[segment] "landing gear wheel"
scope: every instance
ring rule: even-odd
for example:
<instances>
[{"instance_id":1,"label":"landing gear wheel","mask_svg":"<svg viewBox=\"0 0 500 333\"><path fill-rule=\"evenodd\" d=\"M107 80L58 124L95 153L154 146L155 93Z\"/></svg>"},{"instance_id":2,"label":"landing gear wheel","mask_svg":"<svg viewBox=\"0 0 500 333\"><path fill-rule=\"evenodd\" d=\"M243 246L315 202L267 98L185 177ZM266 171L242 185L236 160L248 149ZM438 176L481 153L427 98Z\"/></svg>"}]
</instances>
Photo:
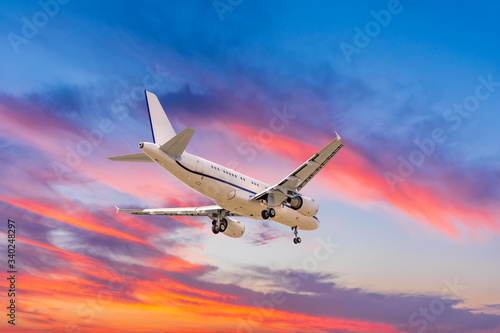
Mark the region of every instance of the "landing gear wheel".
<instances>
[{"instance_id":1,"label":"landing gear wheel","mask_svg":"<svg viewBox=\"0 0 500 333\"><path fill-rule=\"evenodd\" d=\"M220 230L219 231L219 226L218 228L215 222L212 227L212 230L214 234L218 234Z\"/></svg>"},{"instance_id":2,"label":"landing gear wheel","mask_svg":"<svg viewBox=\"0 0 500 333\"><path fill-rule=\"evenodd\" d=\"M268 211L267 210L263 210L261 213L262 218L265 220L267 220L269 217L270 216Z\"/></svg>"},{"instance_id":3,"label":"landing gear wheel","mask_svg":"<svg viewBox=\"0 0 500 333\"><path fill-rule=\"evenodd\" d=\"M268 213L270 218L274 218L276 216L276 212L275 212L274 208L270 208Z\"/></svg>"},{"instance_id":4,"label":"landing gear wheel","mask_svg":"<svg viewBox=\"0 0 500 333\"><path fill-rule=\"evenodd\" d=\"M222 219L220 222L219 230L220 232L224 232L227 228L227 224L228 224L226 219Z\"/></svg>"},{"instance_id":5,"label":"landing gear wheel","mask_svg":"<svg viewBox=\"0 0 500 333\"><path fill-rule=\"evenodd\" d=\"M297 226L293 227L292 228L292 229L294 233L295 237L293 241L294 241L295 244L297 244L301 243L301 239L302 238L298 237L298 233Z\"/></svg>"}]
</instances>

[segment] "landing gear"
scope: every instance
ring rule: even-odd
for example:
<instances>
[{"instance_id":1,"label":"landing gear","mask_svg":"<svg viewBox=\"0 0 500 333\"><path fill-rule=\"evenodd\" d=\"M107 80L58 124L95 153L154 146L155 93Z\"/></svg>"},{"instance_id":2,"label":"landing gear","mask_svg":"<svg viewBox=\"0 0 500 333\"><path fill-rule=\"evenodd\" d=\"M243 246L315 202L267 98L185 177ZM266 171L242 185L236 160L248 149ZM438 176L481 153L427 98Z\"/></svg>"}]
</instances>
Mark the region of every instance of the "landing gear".
<instances>
[{"instance_id":1,"label":"landing gear","mask_svg":"<svg viewBox=\"0 0 500 333\"><path fill-rule=\"evenodd\" d=\"M217 222L218 221L214 220L212 222L212 231L214 234L218 234L220 232L220 228L217 226Z\"/></svg>"},{"instance_id":2,"label":"landing gear","mask_svg":"<svg viewBox=\"0 0 500 333\"><path fill-rule=\"evenodd\" d=\"M227 228L227 226L228 224L226 219L224 217L221 221L220 219L219 231L222 232L224 232Z\"/></svg>"},{"instance_id":3,"label":"landing gear","mask_svg":"<svg viewBox=\"0 0 500 333\"><path fill-rule=\"evenodd\" d=\"M263 210L261 213L262 218L265 220L267 220L269 218L274 218L276 216L276 212L275 212L274 208L270 208L267 210Z\"/></svg>"},{"instance_id":4,"label":"landing gear","mask_svg":"<svg viewBox=\"0 0 500 333\"><path fill-rule=\"evenodd\" d=\"M217 220L213 220L212 223L212 231L214 234L218 234L219 232L223 232L227 229L228 223L226 219L224 218L220 219L220 217L218 217Z\"/></svg>"},{"instance_id":5,"label":"landing gear","mask_svg":"<svg viewBox=\"0 0 500 333\"><path fill-rule=\"evenodd\" d=\"M295 237L293 241L295 243L293 244L297 244L301 243L301 239L302 238L298 237L298 233L297 226L293 227L292 228L292 229L294 232Z\"/></svg>"}]
</instances>

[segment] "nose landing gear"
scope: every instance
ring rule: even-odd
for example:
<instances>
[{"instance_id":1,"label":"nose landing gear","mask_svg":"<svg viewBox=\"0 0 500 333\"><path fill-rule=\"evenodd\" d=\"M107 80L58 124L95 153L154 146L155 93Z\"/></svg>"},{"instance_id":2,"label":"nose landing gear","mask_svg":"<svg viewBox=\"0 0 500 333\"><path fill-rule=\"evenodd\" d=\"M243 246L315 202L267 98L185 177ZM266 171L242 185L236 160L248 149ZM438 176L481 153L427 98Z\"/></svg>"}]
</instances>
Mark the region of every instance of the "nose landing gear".
<instances>
[{"instance_id":1,"label":"nose landing gear","mask_svg":"<svg viewBox=\"0 0 500 333\"><path fill-rule=\"evenodd\" d=\"M301 243L301 239L302 238L298 237L298 233L297 226L293 227L292 228L292 229L294 232L295 237L293 241L295 243L293 244L297 244Z\"/></svg>"}]
</instances>

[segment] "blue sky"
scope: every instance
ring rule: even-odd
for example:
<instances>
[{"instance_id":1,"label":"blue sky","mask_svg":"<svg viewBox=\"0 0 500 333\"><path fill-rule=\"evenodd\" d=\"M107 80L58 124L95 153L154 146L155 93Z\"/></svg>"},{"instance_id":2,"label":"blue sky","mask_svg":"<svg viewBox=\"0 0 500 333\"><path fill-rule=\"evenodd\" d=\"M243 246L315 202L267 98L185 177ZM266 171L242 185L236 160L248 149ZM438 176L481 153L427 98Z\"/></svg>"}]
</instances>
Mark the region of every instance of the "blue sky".
<instances>
[{"instance_id":1,"label":"blue sky","mask_svg":"<svg viewBox=\"0 0 500 333\"><path fill-rule=\"evenodd\" d=\"M151 317L185 313L177 321L156 321L146 328L199 329L196 323L207 321L208 331L235 330L238 321L259 309L250 302L234 304L231 298L264 300L275 292L284 291L289 298L253 329L267 331L417 332L424 324L410 322L411 314L439 297L450 280L467 286L435 321L426 320L426 332L495 332L500 324L498 278L499 229L500 167L498 150L500 87L499 52L496 28L498 5L493 2L450 4L425 1L317 2L212 1L89 2L46 3L53 14L27 35L25 26L44 19L41 3L2 1L0 27L3 37L0 55L0 145L3 155L0 187L2 216L26 221L25 246L34 255L23 263L27 277L42 291L59 276L74 278L78 286L99 285L123 265L141 282L139 266L159 279L175 280L173 291L154 285L146 297L131 286L126 295L117 296L86 329L120 329L114 315L131 311L129 300L156 308L142 315ZM178 132L188 125L196 130L188 151L222 164L234 164L240 171L270 183L277 182L331 139L335 130L344 138L345 147L302 192L319 201L321 228L301 235L304 244L293 246L291 231L282 226L245 219L246 233L239 241L211 234L208 220L126 217L114 214L114 204L125 207L187 206L210 203L156 166L109 163L107 156L137 152L137 142L152 139L142 92L146 87L157 95ZM62 307L74 308L92 292L62 294L60 304L42 303L59 309L50 315L34 308L27 312L26 330L43 323L42 328L63 327L66 320L83 325L81 316ZM369 34L369 43L347 58L341 43L356 46L357 31L376 25L373 13L385 13L393 9L388 24ZM267 127L276 110L294 115L285 128L267 140L258 135ZM213 318L179 301L188 295L206 307L219 306L224 315ZM307 266L320 242L328 240L338 245L328 258ZM276 277L301 273L308 284L276 283ZM84 154L75 155L98 129L102 135ZM427 155L414 141L427 142L434 137L440 138ZM27 301L40 305L40 292L26 289ZM310 313L310 306L317 303L333 309L328 313ZM102 266L102 276L92 276L85 264ZM336 299L354 307L350 311L338 309ZM287 327L285 318L298 315L297 323ZM401 172L401 163L412 164L411 172ZM164 293L163 301L155 303L151 295ZM395 315L389 317L378 311L374 304ZM129 322L128 330L139 329L141 323ZM111 124L105 134L100 127L103 120ZM231 8L221 14L213 3ZM255 153L241 153L249 145ZM220 295L215 306L210 295ZM61 264L44 266L51 259Z\"/></svg>"}]
</instances>

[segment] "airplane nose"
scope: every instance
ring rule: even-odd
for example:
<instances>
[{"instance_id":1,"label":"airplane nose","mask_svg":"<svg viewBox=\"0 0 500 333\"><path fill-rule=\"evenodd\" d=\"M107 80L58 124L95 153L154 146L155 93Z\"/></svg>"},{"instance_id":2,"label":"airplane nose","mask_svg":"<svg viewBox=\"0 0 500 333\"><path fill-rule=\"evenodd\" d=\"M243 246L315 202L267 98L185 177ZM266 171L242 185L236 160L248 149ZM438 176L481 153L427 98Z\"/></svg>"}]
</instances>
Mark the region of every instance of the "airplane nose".
<instances>
[{"instance_id":1,"label":"airplane nose","mask_svg":"<svg viewBox=\"0 0 500 333\"><path fill-rule=\"evenodd\" d=\"M142 148L144 147L144 143L142 142L139 143L139 148L143 149Z\"/></svg>"}]
</instances>

